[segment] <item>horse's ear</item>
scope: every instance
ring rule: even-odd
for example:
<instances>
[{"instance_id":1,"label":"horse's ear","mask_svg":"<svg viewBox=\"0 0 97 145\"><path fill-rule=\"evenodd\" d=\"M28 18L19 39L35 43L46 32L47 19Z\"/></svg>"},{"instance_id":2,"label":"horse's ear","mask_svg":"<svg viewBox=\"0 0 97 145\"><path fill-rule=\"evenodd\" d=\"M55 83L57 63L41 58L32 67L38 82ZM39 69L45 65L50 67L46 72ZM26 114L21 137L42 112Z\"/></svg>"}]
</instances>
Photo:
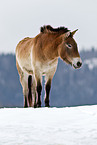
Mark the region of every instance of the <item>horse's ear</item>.
<instances>
[{"instance_id":1,"label":"horse's ear","mask_svg":"<svg viewBox=\"0 0 97 145\"><path fill-rule=\"evenodd\" d=\"M77 29L72 32L71 33L72 36L79 30Z\"/></svg>"},{"instance_id":2,"label":"horse's ear","mask_svg":"<svg viewBox=\"0 0 97 145\"><path fill-rule=\"evenodd\" d=\"M68 38L71 34L71 32L69 31L65 33L65 39Z\"/></svg>"}]
</instances>

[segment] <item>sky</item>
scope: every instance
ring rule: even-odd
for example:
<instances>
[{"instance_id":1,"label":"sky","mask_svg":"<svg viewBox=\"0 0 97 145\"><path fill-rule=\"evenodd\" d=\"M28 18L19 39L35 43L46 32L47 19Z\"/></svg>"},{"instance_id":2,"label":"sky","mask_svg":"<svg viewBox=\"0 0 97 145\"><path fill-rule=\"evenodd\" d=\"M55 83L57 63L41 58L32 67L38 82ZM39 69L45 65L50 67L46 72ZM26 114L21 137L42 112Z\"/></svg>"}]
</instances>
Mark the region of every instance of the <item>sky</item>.
<instances>
[{"instance_id":1,"label":"sky","mask_svg":"<svg viewBox=\"0 0 97 145\"><path fill-rule=\"evenodd\" d=\"M86 50L91 48L92 47L97 48L97 0L47 0L13 0L0 0L0 53L10 53L10 52L14 53L15 51L16 46L20 40L24 38L25 37L34 37L39 33L40 29L40 27L44 25L48 25L48 24L54 27L58 27L62 26L66 27L72 31L76 29L79 29L75 36L74 37L78 45L80 52L83 48L84 49Z\"/></svg>"}]
</instances>

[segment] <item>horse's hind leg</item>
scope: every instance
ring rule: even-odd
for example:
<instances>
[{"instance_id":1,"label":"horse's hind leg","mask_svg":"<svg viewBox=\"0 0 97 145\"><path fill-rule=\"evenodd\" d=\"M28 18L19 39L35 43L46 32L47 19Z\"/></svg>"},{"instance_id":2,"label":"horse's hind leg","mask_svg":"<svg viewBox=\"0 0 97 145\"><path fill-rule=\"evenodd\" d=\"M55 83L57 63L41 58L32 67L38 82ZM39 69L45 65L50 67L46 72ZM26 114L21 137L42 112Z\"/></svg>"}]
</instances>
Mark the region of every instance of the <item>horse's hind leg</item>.
<instances>
[{"instance_id":1,"label":"horse's hind leg","mask_svg":"<svg viewBox=\"0 0 97 145\"><path fill-rule=\"evenodd\" d=\"M28 82L28 75L22 71L22 70L19 65L17 61L16 60L16 64L18 72L20 77L20 81L23 89L24 101L24 107L28 107L29 106L28 103L28 84L27 86Z\"/></svg>"},{"instance_id":2,"label":"horse's hind leg","mask_svg":"<svg viewBox=\"0 0 97 145\"><path fill-rule=\"evenodd\" d=\"M30 74L28 77L28 96L29 106L32 107L32 92L31 88L32 84L32 76Z\"/></svg>"},{"instance_id":3,"label":"horse's hind leg","mask_svg":"<svg viewBox=\"0 0 97 145\"><path fill-rule=\"evenodd\" d=\"M24 107L26 107L24 108L29 107L28 93L28 75L25 73L23 73L23 76L20 80L22 85L24 98Z\"/></svg>"}]
</instances>

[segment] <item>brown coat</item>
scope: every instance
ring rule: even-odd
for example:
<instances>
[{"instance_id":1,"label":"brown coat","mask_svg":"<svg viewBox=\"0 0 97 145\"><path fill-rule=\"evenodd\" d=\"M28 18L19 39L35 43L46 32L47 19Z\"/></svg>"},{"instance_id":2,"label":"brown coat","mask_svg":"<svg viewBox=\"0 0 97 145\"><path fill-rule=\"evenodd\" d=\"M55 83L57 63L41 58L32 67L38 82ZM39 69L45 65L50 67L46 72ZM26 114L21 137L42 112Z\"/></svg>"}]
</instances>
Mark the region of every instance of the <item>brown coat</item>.
<instances>
[{"instance_id":1,"label":"brown coat","mask_svg":"<svg viewBox=\"0 0 97 145\"><path fill-rule=\"evenodd\" d=\"M18 71L20 76L20 80L23 88L23 93L26 98L28 106L32 106L35 105L35 98L36 98L38 103L42 100L40 100L39 89L36 90L36 87L41 86L41 80L43 75L45 75L47 85L49 81L49 86L51 85L51 81L53 77L57 67L58 59L59 57L64 61L67 63L71 64L74 68L78 68L81 66L81 62L82 63L78 52L77 45L74 39L73 40L73 36L76 31L71 32L66 28L63 27L55 29L48 25L48 26L41 27L41 31L37 36L33 38L28 38L30 37L25 38L21 41L19 43L16 48L16 62ZM34 98L32 102L30 101L29 100L27 96L28 92L28 76L30 75L33 77L32 92L34 92ZM45 103L49 98L47 92L49 90L46 90L46 96ZM37 91L38 96L38 100L36 97L36 93ZM41 95L41 90L40 93Z\"/></svg>"}]
</instances>

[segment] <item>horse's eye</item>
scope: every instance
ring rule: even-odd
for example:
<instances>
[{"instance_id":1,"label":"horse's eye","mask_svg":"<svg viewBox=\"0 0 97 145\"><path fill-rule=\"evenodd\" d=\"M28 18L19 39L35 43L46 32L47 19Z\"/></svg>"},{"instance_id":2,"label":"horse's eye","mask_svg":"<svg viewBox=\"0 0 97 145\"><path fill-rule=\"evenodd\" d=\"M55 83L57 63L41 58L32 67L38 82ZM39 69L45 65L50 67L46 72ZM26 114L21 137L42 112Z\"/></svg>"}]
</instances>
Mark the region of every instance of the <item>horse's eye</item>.
<instances>
[{"instance_id":1,"label":"horse's eye","mask_svg":"<svg viewBox=\"0 0 97 145\"><path fill-rule=\"evenodd\" d=\"M70 49L72 46L71 44L67 44L67 45Z\"/></svg>"}]
</instances>

